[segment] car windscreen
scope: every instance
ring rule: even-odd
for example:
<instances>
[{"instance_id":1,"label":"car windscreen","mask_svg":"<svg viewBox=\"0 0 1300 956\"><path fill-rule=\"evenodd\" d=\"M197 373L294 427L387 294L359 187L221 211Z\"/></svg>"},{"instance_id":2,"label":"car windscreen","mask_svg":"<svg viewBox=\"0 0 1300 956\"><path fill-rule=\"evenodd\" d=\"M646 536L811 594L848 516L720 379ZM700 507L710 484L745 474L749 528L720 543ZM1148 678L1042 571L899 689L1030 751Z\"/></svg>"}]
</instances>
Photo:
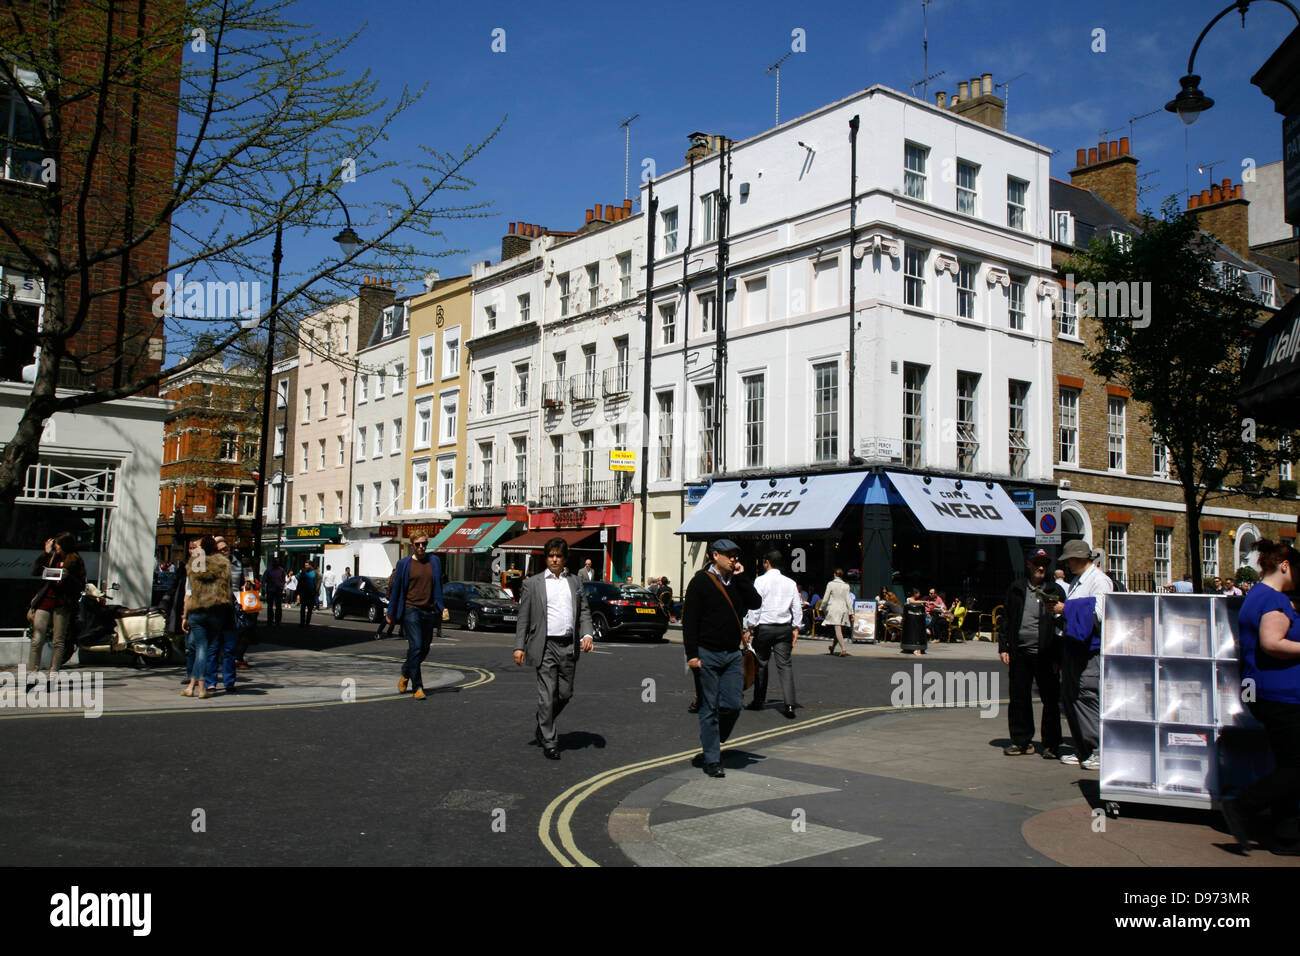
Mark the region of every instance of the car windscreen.
<instances>
[{"instance_id":1,"label":"car windscreen","mask_svg":"<svg viewBox=\"0 0 1300 956\"><path fill-rule=\"evenodd\" d=\"M656 597L643 587L633 586L624 586L619 589L619 596L624 599L635 600L655 601Z\"/></svg>"},{"instance_id":2,"label":"car windscreen","mask_svg":"<svg viewBox=\"0 0 1300 956\"><path fill-rule=\"evenodd\" d=\"M481 598L496 600L508 601L512 600L509 594L502 588L498 586L490 584L479 583L472 585L472 591L474 596Z\"/></svg>"}]
</instances>

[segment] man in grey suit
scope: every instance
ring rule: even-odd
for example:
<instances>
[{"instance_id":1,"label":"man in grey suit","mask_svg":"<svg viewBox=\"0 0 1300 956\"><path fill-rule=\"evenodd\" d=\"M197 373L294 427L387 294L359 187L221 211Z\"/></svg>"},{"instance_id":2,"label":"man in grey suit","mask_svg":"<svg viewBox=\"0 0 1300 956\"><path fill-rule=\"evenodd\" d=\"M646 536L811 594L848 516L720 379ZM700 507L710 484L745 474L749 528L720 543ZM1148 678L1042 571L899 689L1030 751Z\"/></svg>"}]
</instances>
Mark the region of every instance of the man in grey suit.
<instances>
[{"instance_id":1,"label":"man in grey suit","mask_svg":"<svg viewBox=\"0 0 1300 956\"><path fill-rule=\"evenodd\" d=\"M547 570L529 578L523 583L513 659L517 666L526 662L537 669L538 698L536 739L547 759L560 760L555 720L572 697L579 642L583 652L590 652L594 645L592 623L586 599L578 578L565 570L568 548L563 538L555 537L545 544Z\"/></svg>"}]
</instances>

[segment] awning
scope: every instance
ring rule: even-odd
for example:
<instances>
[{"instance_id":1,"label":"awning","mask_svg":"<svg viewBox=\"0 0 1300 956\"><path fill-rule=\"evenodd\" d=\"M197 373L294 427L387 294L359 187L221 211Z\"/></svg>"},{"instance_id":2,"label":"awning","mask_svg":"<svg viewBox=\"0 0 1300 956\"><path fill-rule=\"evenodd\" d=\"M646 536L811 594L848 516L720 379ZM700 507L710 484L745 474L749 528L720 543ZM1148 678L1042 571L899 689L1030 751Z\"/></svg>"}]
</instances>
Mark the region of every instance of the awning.
<instances>
[{"instance_id":1,"label":"awning","mask_svg":"<svg viewBox=\"0 0 1300 956\"><path fill-rule=\"evenodd\" d=\"M1292 299L1256 332L1242 377L1242 384L1237 401L1242 413L1260 423L1294 428L1300 425L1300 410L1296 409L1300 396L1300 295Z\"/></svg>"},{"instance_id":2,"label":"awning","mask_svg":"<svg viewBox=\"0 0 1300 956\"><path fill-rule=\"evenodd\" d=\"M715 482L675 533L701 537L719 537L734 533L822 531L830 528L867 478L866 472L737 481Z\"/></svg>"},{"instance_id":3,"label":"awning","mask_svg":"<svg viewBox=\"0 0 1300 956\"><path fill-rule=\"evenodd\" d=\"M886 472L888 478L922 525L927 531L993 535L1011 537L1034 537L1036 532L999 484L975 479L956 479L934 476Z\"/></svg>"},{"instance_id":4,"label":"awning","mask_svg":"<svg viewBox=\"0 0 1300 956\"><path fill-rule=\"evenodd\" d=\"M597 535L598 531L594 529L565 530L550 528L527 532L500 545L501 550L509 552L541 552L547 541L557 537L562 538L571 549L590 550L581 546ZM600 549L597 541L596 549Z\"/></svg>"},{"instance_id":5,"label":"awning","mask_svg":"<svg viewBox=\"0 0 1300 956\"><path fill-rule=\"evenodd\" d=\"M439 535L436 543L431 541L428 550L443 553L481 553L490 550L498 539L516 523L509 519L501 516L482 516L455 520Z\"/></svg>"},{"instance_id":6,"label":"awning","mask_svg":"<svg viewBox=\"0 0 1300 956\"><path fill-rule=\"evenodd\" d=\"M441 550L444 542L457 530L465 523L467 519L461 518L455 518L450 521L434 538L430 539L426 551L431 552Z\"/></svg>"}]
</instances>

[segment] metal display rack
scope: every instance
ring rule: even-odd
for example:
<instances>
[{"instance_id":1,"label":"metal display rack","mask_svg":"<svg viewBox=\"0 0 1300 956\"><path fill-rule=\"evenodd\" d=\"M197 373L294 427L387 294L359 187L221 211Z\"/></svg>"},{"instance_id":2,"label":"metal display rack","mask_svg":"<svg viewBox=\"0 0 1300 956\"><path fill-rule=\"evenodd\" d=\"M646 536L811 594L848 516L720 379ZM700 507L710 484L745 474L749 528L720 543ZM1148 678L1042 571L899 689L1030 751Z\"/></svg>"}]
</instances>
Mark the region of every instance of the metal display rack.
<instances>
[{"instance_id":1,"label":"metal display rack","mask_svg":"<svg viewBox=\"0 0 1300 956\"><path fill-rule=\"evenodd\" d=\"M1101 796L1108 814L1116 816L1121 802L1213 809L1221 793L1242 786L1269 771L1270 754L1261 727L1243 703L1236 616L1224 597L1180 594L1120 593L1099 598L1101 619Z\"/></svg>"}]
</instances>

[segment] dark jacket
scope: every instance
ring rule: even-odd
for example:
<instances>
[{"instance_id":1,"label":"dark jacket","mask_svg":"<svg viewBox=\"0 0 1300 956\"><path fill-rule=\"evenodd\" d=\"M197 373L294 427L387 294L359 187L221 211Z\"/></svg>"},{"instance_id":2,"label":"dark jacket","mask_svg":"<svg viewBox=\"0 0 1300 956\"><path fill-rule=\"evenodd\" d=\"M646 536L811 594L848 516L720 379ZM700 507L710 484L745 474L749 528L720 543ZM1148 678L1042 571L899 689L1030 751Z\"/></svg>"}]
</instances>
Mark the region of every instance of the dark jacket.
<instances>
[{"instance_id":1,"label":"dark jacket","mask_svg":"<svg viewBox=\"0 0 1300 956\"><path fill-rule=\"evenodd\" d=\"M684 647L687 660L698 657L700 647L719 652L739 651L742 637L741 623L747 611L761 607L762 599L747 575L733 575L724 595L710 578L722 582L706 567L697 572L688 584L683 600L682 622Z\"/></svg>"},{"instance_id":2,"label":"dark jacket","mask_svg":"<svg viewBox=\"0 0 1300 956\"><path fill-rule=\"evenodd\" d=\"M43 551L36 557L31 568L31 576L41 576L46 568L59 566L64 570L62 580L47 582L32 600L30 606L34 609L47 594L53 594L57 607L69 607L75 616L79 608L80 599L87 582L87 578L85 565L79 554L74 552L63 556L62 563L56 553L52 550L47 553Z\"/></svg>"},{"instance_id":3,"label":"dark jacket","mask_svg":"<svg viewBox=\"0 0 1300 956\"><path fill-rule=\"evenodd\" d=\"M1022 576L1009 587L1003 602L1004 612L1000 620L998 639L998 653L1009 653L1019 648L1018 635L1023 614L1028 586L1028 579ZM1040 610L1038 642L1038 655L1056 654L1059 650L1057 627L1061 620L1044 607ZM1040 589L1058 597L1064 603L1065 595L1058 582L1046 579Z\"/></svg>"},{"instance_id":4,"label":"dark jacket","mask_svg":"<svg viewBox=\"0 0 1300 956\"><path fill-rule=\"evenodd\" d=\"M401 622L405 611L406 595L409 584L411 555L399 560L390 581L386 616L396 622ZM436 554L428 554L428 560L431 567L433 580L432 597L440 613L445 607L442 592L442 572L440 560Z\"/></svg>"}]
</instances>

